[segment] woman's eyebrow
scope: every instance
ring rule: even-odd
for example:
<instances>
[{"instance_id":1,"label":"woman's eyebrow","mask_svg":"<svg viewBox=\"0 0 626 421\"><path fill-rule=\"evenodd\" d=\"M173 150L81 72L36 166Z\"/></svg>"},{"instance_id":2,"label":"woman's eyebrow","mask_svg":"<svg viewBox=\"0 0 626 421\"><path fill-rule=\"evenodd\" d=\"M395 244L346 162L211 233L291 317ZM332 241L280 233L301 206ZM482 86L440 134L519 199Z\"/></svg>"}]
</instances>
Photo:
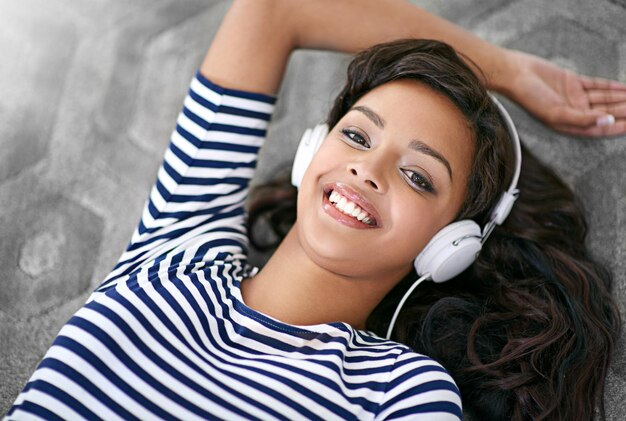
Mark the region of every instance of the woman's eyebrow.
<instances>
[{"instance_id":1,"label":"woman's eyebrow","mask_svg":"<svg viewBox=\"0 0 626 421\"><path fill-rule=\"evenodd\" d=\"M372 121L375 125L381 129L384 129L385 126L385 122L383 118L370 108L366 106L355 106L350 109L361 112Z\"/></svg>"},{"instance_id":2,"label":"woman's eyebrow","mask_svg":"<svg viewBox=\"0 0 626 421\"><path fill-rule=\"evenodd\" d=\"M421 153L431 156L438 160L446 167L449 177L452 178L452 171L451 166L446 158L441 154L422 141L414 139L409 143L409 148ZM362 113L378 127L383 130L385 126L385 120L378 114L370 108L366 106L353 106L350 111L358 111Z\"/></svg>"},{"instance_id":3,"label":"woman's eyebrow","mask_svg":"<svg viewBox=\"0 0 626 421\"><path fill-rule=\"evenodd\" d=\"M444 156L437 151L432 148L428 145L420 140L414 139L409 143L409 148L421 153L428 155L433 157L443 164L446 168L448 172L450 178L452 178L452 171L451 166Z\"/></svg>"}]
</instances>

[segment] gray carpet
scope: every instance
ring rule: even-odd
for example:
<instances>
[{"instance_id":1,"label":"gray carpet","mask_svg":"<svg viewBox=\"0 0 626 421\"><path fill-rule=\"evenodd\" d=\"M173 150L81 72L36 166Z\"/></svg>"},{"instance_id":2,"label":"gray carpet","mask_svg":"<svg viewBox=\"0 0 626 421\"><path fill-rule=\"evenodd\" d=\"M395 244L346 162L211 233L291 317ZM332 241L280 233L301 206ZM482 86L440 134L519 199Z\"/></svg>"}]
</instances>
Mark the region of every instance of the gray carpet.
<instances>
[{"instance_id":1,"label":"gray carpet","mask_svg":"<svg viewBox=\"0 0 626 421\"><path fill-rule=\"evenodd\" d=\"M0 9L0 269L0 414L5 413L60 328L114 265L136 225L190 79L196 69L229 3L205 0L108 0L86 1L56 0L1 0ZM441 2L426 0L419 4L472 30L490 41L547 57L578 72L626 81L626 0L473 0ZM526 144L548 163L580 194L586 208L591 228L588 243L594 253L612 269L615 277L614 294L624 315L626 289L626 137L596 140L577 139L554 134L519 109L509 106ZM291 62L271 129L269 146L262 151L259 179L267 178L275 168L288 163L303 129L321 120L340 85L347 60L343 55L317 52L296 53ZM609 421L626 419L626 345L623 336L609 376L605 398Z\"/></svg>"}]
</instances>

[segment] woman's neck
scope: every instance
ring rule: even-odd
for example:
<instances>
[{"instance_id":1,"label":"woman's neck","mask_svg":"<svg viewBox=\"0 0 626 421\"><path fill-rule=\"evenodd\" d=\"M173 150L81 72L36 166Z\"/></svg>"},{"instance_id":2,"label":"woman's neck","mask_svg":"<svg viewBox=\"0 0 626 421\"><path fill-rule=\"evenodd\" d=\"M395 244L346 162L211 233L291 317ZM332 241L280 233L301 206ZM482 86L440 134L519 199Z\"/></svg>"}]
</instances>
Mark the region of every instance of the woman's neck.
<instances>
[{"instance_id":1,"label":"woman's neck","mask_svg":"<svg viewBox=\"0 0 626 421\"><path fill-rule=\"evenodd\" d=\"M241 286L243 300L248 307L286 323L297 325L310 325L334 322L345 322L358 329L364 329L367 317L394 284L390 280L370 279L356 279L334 273L316 264L307 255L300 244L296 230L292 228L268 262L257 275L244 281Z\"/></svg>"}]
</instances>

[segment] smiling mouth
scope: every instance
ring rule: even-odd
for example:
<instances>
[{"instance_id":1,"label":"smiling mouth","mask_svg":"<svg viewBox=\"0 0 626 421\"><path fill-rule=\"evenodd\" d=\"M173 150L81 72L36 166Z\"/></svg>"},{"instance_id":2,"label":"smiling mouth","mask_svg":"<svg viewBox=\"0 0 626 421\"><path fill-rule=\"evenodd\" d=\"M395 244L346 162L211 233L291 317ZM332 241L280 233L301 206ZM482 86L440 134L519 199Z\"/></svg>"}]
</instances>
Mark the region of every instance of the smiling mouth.
<instances>
[{"instance_id":1,"label":"smiling mouth","mask_svg":"<svg viewBox=\"0 0 626 421\"><path fill-rule=\"evenodd\" d=\"M368 226L375 226L376 222L375 218L352 201L335 190L326 191L326 196L331 205L344 214Z\"/></svg>"}]
</instances>

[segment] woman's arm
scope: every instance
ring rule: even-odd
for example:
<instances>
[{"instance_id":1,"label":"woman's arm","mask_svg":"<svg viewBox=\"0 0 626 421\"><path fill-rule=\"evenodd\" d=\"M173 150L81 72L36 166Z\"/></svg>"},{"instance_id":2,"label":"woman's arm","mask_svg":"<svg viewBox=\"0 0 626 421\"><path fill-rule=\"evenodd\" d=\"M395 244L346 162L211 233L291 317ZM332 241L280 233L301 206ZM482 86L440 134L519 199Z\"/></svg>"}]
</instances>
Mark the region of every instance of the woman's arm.
<instances>
[{"instance_id":1,"label":"woman's arm","mask_svg":"<svg viewBox=\"0 0 626 421\"><path fill-rule=\"evenodd\" d=\"M226 15L205 57L200 70L205 77L224 87L274 95L279 88L290 53L296 46L294 39L295 32L290 18L292 2L276 0L235 0Z\"/></svg>"},{"instance_id":2,"label":"woman's arm","mask_svg":"<svg viewBox=\"0 0 626 421\"><path fill-rule=\"evenodd\" d=\"M289 54L295 48L319 49L354 53L375 44L401 38L427 38L445 41L472 59L485 72L492 89L499 89L512 69L507 69L506 50L484 41L455 25L412 5L404 0L235 0L224 20L212 44L202 65L201 71L206 76L230 87L274 94L279 86Z\"/></svg>"},{"instance_id":3,"label":"woman's arm","mask_svg":"<svg viewBox=\"0 0 626 421\"><path fill-rule=\"evenodd\" d=\"M274 94L280 85L289 55L295 48L314 48L352 53L378 43L406 37L438 39L451 45L483 70L487 87L509 96L547 125L558 131L580 135L613 135L626 133L626 86L615 82L582 77L531 55L508 50L486 42L457 26L402 0L235 0L203 62L201 70L204 75L222 85L234 88ZM616 118L614 124L605 124L610 121L609 112Z\"/></svg>"}]
</instances>

